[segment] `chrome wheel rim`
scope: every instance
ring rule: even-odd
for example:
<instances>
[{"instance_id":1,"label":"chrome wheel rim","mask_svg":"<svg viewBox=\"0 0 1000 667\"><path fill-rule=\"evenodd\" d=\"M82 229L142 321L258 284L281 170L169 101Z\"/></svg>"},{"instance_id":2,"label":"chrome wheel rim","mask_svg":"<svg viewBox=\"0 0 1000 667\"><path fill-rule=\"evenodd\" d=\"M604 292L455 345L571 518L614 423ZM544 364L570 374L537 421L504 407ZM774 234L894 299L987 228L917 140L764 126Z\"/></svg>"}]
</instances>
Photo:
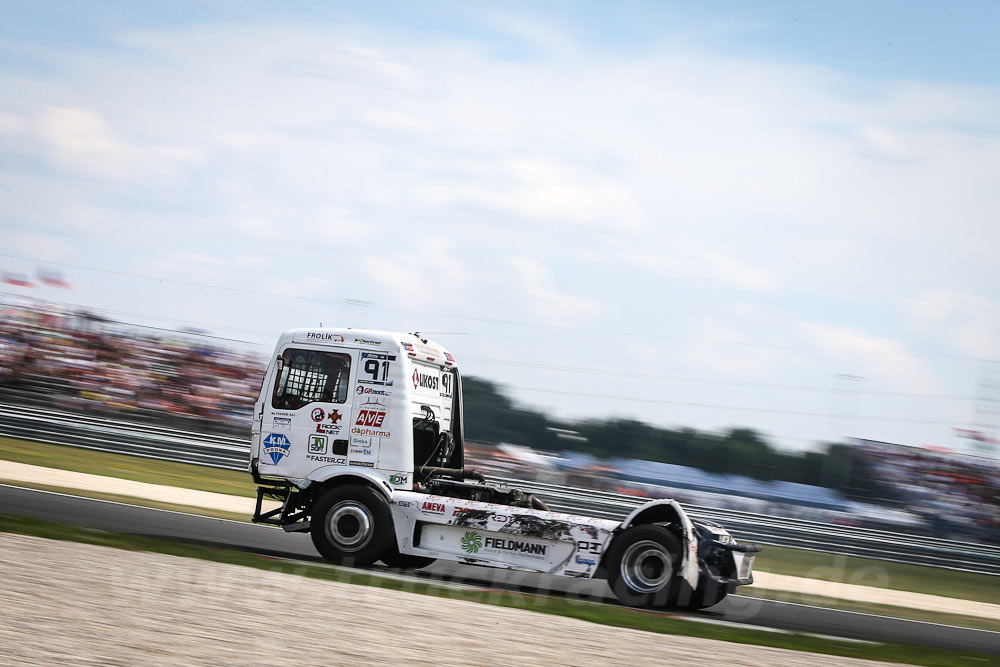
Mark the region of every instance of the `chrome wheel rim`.
<instances>
[{"instance_id":1,"label":"chrome wheel rim","mask_svg":"<svg viewBox=\"0 0 1000 667\"><path fill-rule=\"evenodd\" d=\"M642 593L652 593L660 591L666 584L673 574L673 565L670 553L659 543L649 540L642 540L631 545L626 549L621 562L621 573L622 577L630 589Z\"/></svg>"},{"instance_id":2,"label":"chrome wheel rim","mask_svg":"<svg viewBox=\"0 0 1000 667\"><path fill-rule=\"evenodd\" d=\"M345 500L334 506L328 515L327 522L327 532L331 539L338 548L347 552L354 552L363 548L371 541L374 531L374 517L367 507L356 501L350 500Z\"/></svg>"}]
</instances>

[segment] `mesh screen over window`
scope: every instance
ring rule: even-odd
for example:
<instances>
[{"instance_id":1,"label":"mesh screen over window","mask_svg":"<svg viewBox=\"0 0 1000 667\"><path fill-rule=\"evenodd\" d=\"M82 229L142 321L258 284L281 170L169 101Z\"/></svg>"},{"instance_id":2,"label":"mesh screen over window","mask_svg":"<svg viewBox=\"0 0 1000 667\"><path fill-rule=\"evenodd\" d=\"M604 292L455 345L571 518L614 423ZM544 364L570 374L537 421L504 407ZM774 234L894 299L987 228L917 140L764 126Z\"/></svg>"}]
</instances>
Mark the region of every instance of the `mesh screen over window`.
<instances>
[{"instance_id":1,"label":"mesh screen over window","mask_svg":"<svg viewBox=\"0 0 1000 667\"><path fill-rule=\"evenodd\" d=\"M282 353L283 367L276 380L272 400L272 408L294 410L314 402L343 403L347 400L350 366L350 356L346 354L289 348Z\"/></svg>"}]
</instances>

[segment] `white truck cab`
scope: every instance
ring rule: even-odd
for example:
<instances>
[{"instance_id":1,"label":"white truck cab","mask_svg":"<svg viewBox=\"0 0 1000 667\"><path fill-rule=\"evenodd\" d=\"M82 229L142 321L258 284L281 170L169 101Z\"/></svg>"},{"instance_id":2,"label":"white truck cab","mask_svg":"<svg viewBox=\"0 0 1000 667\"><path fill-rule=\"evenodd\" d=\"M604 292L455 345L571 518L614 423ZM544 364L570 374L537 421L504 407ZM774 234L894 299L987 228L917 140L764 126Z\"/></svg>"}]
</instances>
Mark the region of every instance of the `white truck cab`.
<instances>
[{"instance_id":1,"label":"white truck cab","mask_svg":"<svg viewBox=\"0 0 1000 667\"><path fill-rule=\"evenodd\" d=\"M632 605L705 607L716 603L738 586L752 583L751 566L759 547L737 544L726 530L712 523L692 521L674 500L653 501L636 509L623 522L549 511L538 496L488 481L478 472L465 467L461 378L456 360L446 349L418 335L350 329L297 329L282 333L266 372L254 413L249 469L259 490L254 521L278 525L290 532L309 532L318 551L331 562L363 566L380 561L395 567L423 567L437 559L585 578L605 577L620 600ZM279 499L281 507L264 512L264 498Z\"/></svg>"}]
</instances>

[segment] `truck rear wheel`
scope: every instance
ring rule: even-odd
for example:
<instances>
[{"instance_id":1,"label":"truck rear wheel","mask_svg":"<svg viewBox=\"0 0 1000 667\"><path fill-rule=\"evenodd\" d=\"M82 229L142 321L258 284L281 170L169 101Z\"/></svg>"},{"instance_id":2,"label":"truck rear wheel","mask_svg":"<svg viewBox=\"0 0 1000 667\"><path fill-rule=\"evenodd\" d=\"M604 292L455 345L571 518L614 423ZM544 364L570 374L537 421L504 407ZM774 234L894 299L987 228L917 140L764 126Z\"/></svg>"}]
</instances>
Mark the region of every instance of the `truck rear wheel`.
<instances>
[{"instance_id":1,"label":"truck rear wheel","mask_svg":"<svg viewBox=\"0 0 1000 667\"><path fill-rule=\"evenodd\" d=\"M388 552L394 539L391 511L384 497L368 486L350 484L332 488L320 497L314 506L311 519L311 537L316 548L325 559L336 564L363 566L372 564Z\"/></svg>"},{"instance_id":2,"label":"truck rear wheel","mask_svg":"<svg viewBox=\"0 0 1000 667\"><path fill-rule=\"evenodd\" d=\"M666 528L655 525L641 525L628 528L615 539L608 552L605 561L608 583L618 599L623 603L631 606L654 607L672 606L676 601L677 581L676 576L679 570L682 549L679 540Z\"/></svg>"}]
</instances>

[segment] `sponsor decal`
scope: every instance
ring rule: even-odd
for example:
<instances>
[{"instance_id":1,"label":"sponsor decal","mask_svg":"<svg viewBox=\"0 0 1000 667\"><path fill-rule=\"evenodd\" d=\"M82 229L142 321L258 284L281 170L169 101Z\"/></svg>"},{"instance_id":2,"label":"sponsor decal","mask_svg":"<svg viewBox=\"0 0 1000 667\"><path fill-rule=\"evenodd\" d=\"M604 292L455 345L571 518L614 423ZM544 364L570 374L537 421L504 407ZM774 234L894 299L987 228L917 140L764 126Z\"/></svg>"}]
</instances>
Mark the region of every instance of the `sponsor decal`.
<instances>
[{"instance_id":1,"label":"sponsor decal","mask_svg":"<svg viewBox=\"0 0 1000 667\"><path fill-rule=\"evenodd\" d=\"M276 416L287 417L293 417L296 413L292 411L272 411L272 415Z\"/></svg>"},{"instance_id":2,"label":"sponsor decal","mask_svg":"<svg viewBox=\"0 0 1000 667\"><path fill-rule=\"evenodd\" d=\"M445 359L449 362L454 363L455 363L455 359L454 358L450 353L446 352L444 352Z\"/></svg>"},{"instance_id":3,"label":"sponsor decal","mask_svg":"<svg viewBox=\"0 0 1000 667\"><path fill-rule=\"evenodd\" d=\"M342 417L341 413L337 410L331 410L328 416L329 421L333 424L337 424Z\"/></svg>"},{"instance_id":4,"label":"sponsor decal","mask_svg":"<svg viewBox=\"0 0 1000 667\"><path fill-rule=\"evenodd\" d=\"M345 340L343 336L338 334L326 333L308 332L306 335L307 340L319 340L327 342L343 343Z\"/></svg>"},{"instance_id":5,"label":"sponsor decal","mask_svg":"<svg viewBox=\"0 0 1000 667\"><path fill-rule=\"evenodd\" d=\"M545 556L547 549L547 545L519 540L508 539L504 538L486 537L484 547L501 551L511 551L520 553Z\"/></svg>"},{"instance_id":6,"label":"sponsor decal","mask_svg":"<svg viewBox=\"0 0 1000 667\"><path fill-rule=\"evenodd\" d=\"M352 434L361 436L384 437L391 437L391 431L385 431L369 428L361 428L356 426L351 429Z\"/></svg>"},{"instance_id":7,"label":"sponsor decal","mask_svg":"<svg viewBox=\"0 0 1000 667\"><path fill-rule=\"evenodd\" d=\"M357 448L353 447L349 450L351 455L360 456L372 456L373 452L372 448Z\"/></svg>"},{"instance_id":8,"label":"sponsor decal","mask_svg":"<svg viewBox=\"0 0 1000 667\"><path fill-rule=\"evenodd\" d=\"M342 465L346 463L346 458L342 457L323 456L313 455L307 455L307 459L312 461L336 464Z\"/></svg>"},{"instance_id":9,"label":"sponsor decal","mask_svg":"<svg viewBox=\"0 0 1000 667\"><path fill-rule=\"evenodd\" d=\"M326 415L322 408L316 407L311 412L311 417L314 422L319 422L323 421Z\"/></svg>"},{"instance_id":10,"label":"sponsor decal","mask_svg":"<svg viewBox=\"0 0 1000 667\"><path fill-rule=\"evenodd\" d=\"M577 551L592 554L599 555L602 551L602 542L582 541L577 541Z\"/></svg>"},{"instance_id":11,"label":"sponsor decal","mask_svg":"<svg viewBox=\"0 0 1000 667\"><path fill-rule=\"evenodd\" d=\"M366 447L370 447L372 444L372 440L370 437L352 436L351 441L351 446Z\"/></svg>"},{"instance_id":12,"label":"sponsor decal","mask_svg":"<svg viewBox=\"0 0 1000 667\"><path fill-rule=\"evenodd\" d=\"M389 480L390 484L397 485L406 485L408 480L408 475L401 473L397 473L389 476Z\"/></svg>"},{"instance_id":13,"label":"sponsor decal","mask_svg":"<svg viewBox=\"0 0 1000 667\"><path fill-rule=\"evenodd\" d=\"M596 561L591 559L581 558L580 556L576 556L574 561L578 564L593 566L596 566Z\"/></svg>"},{"instance_id":14,"label":"sponsor decal","mask_svg":"<svg viewBox=\"0 0 1000 667\"><path fill-rule=\"evenodd\" d=\"M439 387L439 380L438 376L420 372L419 369L415 369L412 376L412 380L415 390L419 387L434 391L438 391Z\"/></svg>"},{"instance_id":15,"label":"sponsor decal","mask_svg":"<svg viewBox=\"0 0 1000 667\"><path fill-rule=\"evenodd\" d=\"M361 352L361 359L374 359L388 361L395 361L397 356L384 353L366 352Z\"/></svg>"},{"instance_id":16,"label":"sponsor decal","mask_svg":"<svg viewBox=\"0 0 1000 667\"><path fill-rule=\"evenodd\" d=\"M279 433L271 433L266 436L262 442L265 454L269 455L273 464L277 464L283 458L288 454L292 443L286 435Z\"/></svg>"},{"instance_id":17,"label":"sponsor decal","mask_svg":"<svg viewBox=\"0 0 1000 667\"><path fill-rule=\"evenodd\" d=\"M544 558L547 553L548 545L523 540L511 539L504 537L485 537L474 531L468 531L461 537L461 548L468 553L490 552L497 553L513 553Z\"/></svg>"},{"instance_id":18,"label":"sponsor decal","mask_svg":"<svg viewBox=\"0 0 1000 667\"><path fill-rule=\"evenodd\" d=\"M327 453L328 439L326 435L310 435L308 443L308 452L311 454L324 455Z\"/></svg>"},{"instance_id":19,"label":"sponsor decal","mask_svg":"<svg viewBox=\"0 0 1000 667\"><path fill-rule=\"evenodd\" d=\"M278 429L289 428L291 425L292 419L287 417L275 417L273 420L273 428Z\"/></svg>"},{"instance_id":20,"label":"sponsor decal","mask_svg":"<svg viewBox=\"0 0 1000 667\"><path fill-rule=\"evenodd\" d=\"M418 352L433 359L434 358L440 356L440 351L436 349L423 344L424 343L415 343L401 342L401 344L408 353L414 354Z\"/></svg>"},{"instance_id":21,"label":"sponsor decal","mask_svg":"<svg viewBox=\"0 0 1000 667\"><path fill-rule=\"evenodd\" d=\"M383 411L378 411L365 409L361 409L355 424L359 426L382 427L386 413Z\"/></svg>"},{"instance_id":22,"label":"sponsor decal","mask_svg":"<svg viewBox=\"0 0 1000 667\"><path fill-rule=\"evenodd\" d=\"M471 510L466 507L456 507L451 514L453 516L463 516L472 513L478 513L476 514L484 513L483 510ZM488 518L499 523L507 523L511 518L505 514L490 514ZM476 519L482 521L481 517L476 517Z\"/></svg>"},{"instance_id":23,"label":"sponsor decal","mask_svg":"<svg viewBox=\"0 0 1000 667\"><path fill-rule=\"evenodd\" d=\"M316 433L335 434L339 434L342 427L338 425L320 423L316 425Z\"/></svg>"},{"instance_id":24,"label":"sponsor decal","mask_svg":"<svg viewBox=\"0 0 1000 667\"><path fill-rule=\"evenodd\" d=\"M442 503L440 503L425 501L421 506L420 510L427 513L438 514L444 514L446 510L446 506Z\"/></svg>"},{"instance_id":25,"label":"sponsor decal","mask_svg":"<svg viewBox=\"0 0 1000 667\"><path fill-rule=\"evenodd\" d=\"M372 468L374 467L374 462L368 461L350 461L351 466L363 467Z\"/></svg>"},{"instance_id":26,"label":"sponsor decal","mask_svg":"<svg viewBox=\"0 0 1000 667\"><path fill-rule=\"evenodd\" d=\"M404 507L408 508L412 505L409 501L405 501L399 500L395 502L395 504L400 507Z\"/></svg>"},{"instance_id":27,"label":"sponsor decal","mask_svg":"<svg viewBox=\"0 0 1000 667\"><path fill-rule=\"evenodd\" d=\"M586 572L566 570L562 573L567 576L581 578L585 578L588 576Z\"/></svg>"},{"instance_id":28,"label":"sponsor decal","mask_svg":"<svg viewBox=\"0 0 1000 667\"><path fill-rule=\"evenodd\" d=\"M387 410L386 406L378 401L378 399L370 398L367 402L361 405L355 422L356 426L365 426L378 428L382 427L386 414Z\"/></svg>"},{"instance_id":29,"label":"sponsor decal","mask_svg":"<svg viewBox=\"0 0 1000 667\"><path fill-rule=\"evenodd\" d=\"M382 341L378 341L369 339L361 338L357 338L353 341L357 344L366 345L378 346L382 345Z\"/></svg>"},{"instance_id":30,"label":"sponsor decal","mask_svg":"<svg viewBox=\"0 0 1000 667\"><path fill-rule=\"evenodd\" d=\"M465 533L461 539L461 548L468 553L478 553L483 546L483 542L481 536L474 532L470 531Z\"/></svg>"},{"instance_id":31,"label":"sponsor decal","mask_svg":"<svg viewBox=\"0 0 1000 667\"><path fill-rule=\"evenodd\" d=\"M390 397L393 391L384 389L377 389L370 387L363 387L359 385L356 389L356 394L358 395Z\"/></svg>"}]
</instances>

